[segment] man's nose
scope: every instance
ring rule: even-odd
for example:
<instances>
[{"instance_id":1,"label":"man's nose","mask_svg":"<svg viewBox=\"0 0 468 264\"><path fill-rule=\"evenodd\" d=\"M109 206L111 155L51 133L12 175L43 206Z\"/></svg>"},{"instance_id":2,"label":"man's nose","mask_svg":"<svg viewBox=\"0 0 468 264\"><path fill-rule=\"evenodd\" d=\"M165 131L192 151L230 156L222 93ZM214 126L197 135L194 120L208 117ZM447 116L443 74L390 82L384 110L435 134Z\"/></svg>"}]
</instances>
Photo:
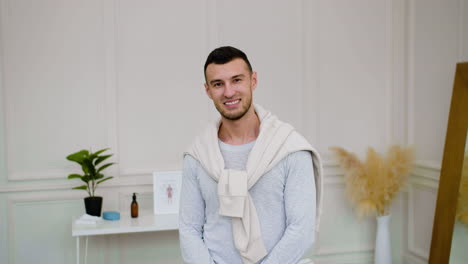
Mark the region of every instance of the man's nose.
<instances>
[{"instance_id":1,"label":"man's nose","mask_svg":"<svg viewBox=\"0 0 468 264\"><path fill-rule=\"evenodd\" d=\"M224 96L228 98L229 98L235 95L235 90L234 86L230 83L226 83L224 91Z\"/></svg>"}]
</instances>

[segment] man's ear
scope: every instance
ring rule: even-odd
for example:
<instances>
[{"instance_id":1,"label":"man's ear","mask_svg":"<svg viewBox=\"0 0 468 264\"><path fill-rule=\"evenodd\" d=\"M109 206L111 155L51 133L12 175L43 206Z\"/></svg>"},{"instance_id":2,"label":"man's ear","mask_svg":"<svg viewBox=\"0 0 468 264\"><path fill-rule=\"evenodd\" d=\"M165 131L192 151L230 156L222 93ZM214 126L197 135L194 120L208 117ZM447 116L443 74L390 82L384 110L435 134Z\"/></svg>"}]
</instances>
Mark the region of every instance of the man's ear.
<instances>
[{"instance_id":1,"label":"man's ear","mask_svg":"<svg viewBox=\"0 0 468 264\"><path fill-rule=\"evenodd\" d=\"M205 91L207 95L211 100L212 98L212 97L209 90L209 85L208 87L207 83L204 83Z\"/></svg>"},{"instance_id":2,"label":"man's ear","mask_svg":"<svg viewBox=\"0 0 468 264\"><path fill-rule=\"evenodd\" d=\"M255 90L257 85L257 72L252 72L251 78L252 86L252 90Z\"/></svg>"}]
</instances>

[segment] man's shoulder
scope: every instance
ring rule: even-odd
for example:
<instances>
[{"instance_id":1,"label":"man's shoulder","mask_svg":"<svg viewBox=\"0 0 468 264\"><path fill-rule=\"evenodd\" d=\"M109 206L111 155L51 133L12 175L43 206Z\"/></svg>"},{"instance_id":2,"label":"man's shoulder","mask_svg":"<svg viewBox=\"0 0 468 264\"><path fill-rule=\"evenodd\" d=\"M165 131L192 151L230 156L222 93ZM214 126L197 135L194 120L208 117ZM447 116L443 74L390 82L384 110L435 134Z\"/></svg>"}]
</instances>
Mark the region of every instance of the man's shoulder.
<instances>
[{"instance_id":1,"label":"man's shoulder","mask_svg":"<svg viewBox=\"0 0 468 264\"><path fill-rule=\"evenodd\" d=\"M287 159L288 162L294 161L295 162L299 161L300 162L306 161L309 162L312 160L312 154L310 151L306 150L297 150L299 151L295 151L288 154Z\"/></svg>"},{"instance_id":2,"label":"man's shoulder","mask_svg":"<svg viewBox=\"0 0 468 264\"><path fill-rule=\"evenodd\" d=\"M297 130L293 129L287 138L285 142L286 147L288 148L289 152L294 152L302 150L307 150L312 151L313 149L312 145L309 142L304 136L300 134Z\"/></svg>"},{"instance_id":3,"label":"man's shoulder","mask_svg":"<svg viewBox=\"0 0 468 264\"><path fill-rule=\"evenodd\" d=\"M208 122L204 129L194 137L189 145L184 152L184 157L187 156L191 156L196 159L197 159L197 152L203 151L203 149L207 148L207 147L212 139L213 133L217 133L213 130L216 130L217 123L215 122Z\"/></svg>"}]
</instances>

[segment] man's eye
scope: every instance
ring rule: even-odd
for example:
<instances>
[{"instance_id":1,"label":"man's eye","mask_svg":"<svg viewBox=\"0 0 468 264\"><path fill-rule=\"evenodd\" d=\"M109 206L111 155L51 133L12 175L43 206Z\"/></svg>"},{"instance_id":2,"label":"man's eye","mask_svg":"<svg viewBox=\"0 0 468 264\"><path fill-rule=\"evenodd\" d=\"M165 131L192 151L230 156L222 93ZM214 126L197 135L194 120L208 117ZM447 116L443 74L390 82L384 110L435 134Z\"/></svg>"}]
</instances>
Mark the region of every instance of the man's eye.
<instances>
[{"instance_id":1,"label":"man's eye","mask_svg":"<svg viewBox=\"0 0 468 264\"><path fill-rule=\"evenodd\" d=\"M236 83L241 81L241 79L240 78L236 78L235 80L234 78L234 82L236 82Z\"/></svg>"},{"instance_id":2,"label":"man's eye","mask_svg":"<svg viewBox=\"0 0 468 264\"><path fill-rule=\"evenodd\" d=\"M223 84L221 83L214 83L213 87L214 86L215 87L219 87Z\"/></svg>"}]
</instances>

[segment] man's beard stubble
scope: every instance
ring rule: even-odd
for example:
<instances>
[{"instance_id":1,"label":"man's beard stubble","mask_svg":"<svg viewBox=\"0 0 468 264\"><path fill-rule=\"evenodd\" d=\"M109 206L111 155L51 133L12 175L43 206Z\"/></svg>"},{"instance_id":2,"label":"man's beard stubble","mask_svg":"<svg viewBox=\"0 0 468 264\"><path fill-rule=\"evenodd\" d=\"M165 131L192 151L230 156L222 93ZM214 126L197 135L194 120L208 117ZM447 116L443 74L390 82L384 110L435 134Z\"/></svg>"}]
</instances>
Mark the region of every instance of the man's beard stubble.
<instances>
[{"instance_id":1,"label":"man's beard stubble","mask_svg":"<svg viewBox=\"0 0 468 264\"><path fill-rule=\"evenodd\" d=\"M247 100L245 109L242 109L242 111L240 113L232 115L230 115L224 111L224 110L221 105L219 108L218 106L215 102L215 106L217 110L221 115L223 117L228 120L235 121L240 119L248 112L250 108L252 103L251 96L250 97L245 100ZM241 100L241 107L244 108L243 100Z\"/></svg>"}]
</instances>

